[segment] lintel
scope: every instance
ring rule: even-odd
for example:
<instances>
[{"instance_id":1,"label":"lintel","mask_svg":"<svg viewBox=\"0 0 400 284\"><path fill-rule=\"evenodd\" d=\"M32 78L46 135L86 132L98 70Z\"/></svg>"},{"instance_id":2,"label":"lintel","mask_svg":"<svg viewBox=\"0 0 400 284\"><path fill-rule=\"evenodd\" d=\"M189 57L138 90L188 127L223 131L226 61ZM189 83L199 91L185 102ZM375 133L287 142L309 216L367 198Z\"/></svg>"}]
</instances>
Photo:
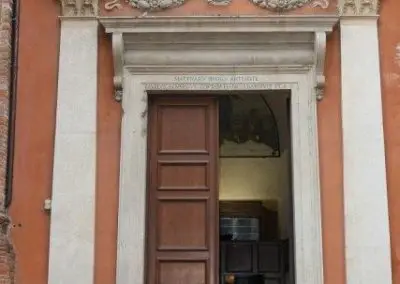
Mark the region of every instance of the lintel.
<instances>
[{"instance_id":1,"label":"lintel","mask_svg":"<svg viewBox=\"0 0 400 284\"><path fill-rule=\"evenodd\" d=\"M113 37L114 71L115 98L119 101L122 99L122 92L123 70L125 66L125 54L126 50L124 40L124 35L133 34L191 34L195 33L202 34L219 34L221 38L225 38L224 35L245 34L258 36L262 33L277 34L282 34L283 36L279 42L285 44L293 50L297 48L291 41L293 33L304 34L314 34L314 38L313 42L314 46L313 51L314 56L311 56L309 64L315 68L315 86L318 100L323 98L323 89L325 84L324 69L326 42L326 35L332 31L334 26L338 22L339 17L335 15L320 16L312 15L274 15L272 16L232 16L212 17L208 16L186 17L179 16L149 17L99 17L100 23L104 26L107 33L112 33ZM291 64L299 63L294 60L291 62L271 62L263 65L264 70L284 69ZM198 63L192 62L188 58L189 66L200 67ZM148 67L154 67L159 66L157 62L150 62ZM169 47L173 46L176 42L166 41ZM159 56L164 50L153 51ZM164 67L172 68L176 67L173 63ZM206 39L203 44L210 44ZM227 66L234 62L226 62ZM184 57L183 53L179 56ZM160 68L161 71L166 68Z\"/></svg>"}]
</instances>

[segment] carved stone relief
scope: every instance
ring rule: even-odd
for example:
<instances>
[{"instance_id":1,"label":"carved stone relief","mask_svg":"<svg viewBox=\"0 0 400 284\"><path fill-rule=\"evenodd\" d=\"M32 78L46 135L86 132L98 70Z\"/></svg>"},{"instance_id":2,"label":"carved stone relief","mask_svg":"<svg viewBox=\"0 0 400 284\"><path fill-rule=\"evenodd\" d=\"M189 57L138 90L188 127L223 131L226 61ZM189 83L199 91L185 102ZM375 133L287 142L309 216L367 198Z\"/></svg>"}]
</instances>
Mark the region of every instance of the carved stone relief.
<instances>
[{"instance_id":1,"label":"carved stone relief","mask_svg":"<svg viewBox=\"0 0 400 284\"><path fill-rule=\"evenodd\" d=\"M184 4L185 0L129 0L129 3L135 8L142 10L148 10L153 11L162 10L164 9L176 7L181 5Z\"/></svg>"},{"instance_id":2,"label":"carved stone relief","mask_svg":"<svg viewBox=\"0 0 400 284\"><path fill-rule=\"evenodd\" d=\"M105 2L104 7L106 11L110 11L116 9L121 9L122 7L122 3L121 5L120 0L110 0Z\"/></svg>"},{"instance_id":3,"label":"carved stone relief","mask_svg":"<svg viewBox=\"0 0 400 284\"><path fill-rule=\"evenodd\" d=\"M330 4L329 0L249 0L259 7L278 12L281 11L287 11L303 7L303 6L308 5L314 8L318 7L326 10ZM356 16L377 15L379 8L380 0L339 0L337 9L340 16ZM60 0L63 6L63 16L75 16L91 14L95 10L98 0ZM176 7L183 4L188 0L125 0L135 8L143 10L159 10ZM104 5L105 10L109 11L122 8L121 0L107 0ZM230 4L233 0L207 0L210 5L226 6Z\"/></svg>"},{"instance_id":4,"label":"carved stone relief","mask_svg":"<svg viewBox=\"0 0 400 284\"><path fill-rule=\"evenodd\" d=\"M314 8L319 7L323 9L327 9L329 6L330 5L329 0L316 0L310 5Z\"/></svg>"},{"instance_id":5,"label":"carved stone relief","mask_svg":"<svg viewBox=\"0 0 400 284\"><path fill-rule=\"evenodd\" d=\"M260 7L275 11L284 11L296 9L302 7L307 4L312 2L314 0L251 0L252 2Z\"/></svg>"},{"instance_id":6,"label":"carved stone relief","mask_svg":"<svg viewBox=\"0 0 400 284\"><path fill-rule=\"evenodd\" d=\"M221 6L226 6L230 4L231 2L231 0L208 0L208 2L210 5Z\"/></svg>"},{"instance_id":7,"label":"carved stone relief","mask_svg":"<svg viewBox=\"0 0 400 284\"><path fill-rule=\"evenodd\" d=\"M338 9L339 15L344 16L358 16L377 15L379 7L379 0L339 0Z\"/></svg>"},{"instance_id":8,"label":"carved stone relief","mask_svg":"<svg viewBox=\"0 0 400 284\"><path fill-rule=\"evenodd\" d=\"M277 12L287 11L292 10L303 7L304 6L308 4L312 7L314 8L319 7L325 9L329 8L329 0L251 0L252 2L260 7Z\"/></svg>"},{"instance_id":9,"label":"carved stone relief","mask_svg":"<svg viewBox=\"0 0 400 284\"><path fill-rule=\"evenodd\" d=\"M314 36L314 52L315 56L314 60L315 60L316 83L315 87L317 100L322 100L324 95L325 81L324 69L325 67L326 40L326 36L325 32L316 32Z\"/></svg>"},{"instance_id":10,"label":"carved stone relief","mask_svg":"<svg viewBox=\"0 0 400 284\"><path fill-rule=\"evenodd\" d=\"M112 38L112 43L114 63L114 76L113 80L114 84L115 92L114 96L117 101L121 101L122 100L123 92L123 77L124 55L124 46L123 35L120 33L113 33Z\"/></svg>"},{"instance_id":11,"label":"carved stone relief","mask_svg":"<svg viewBox=\"0 0 400 284\"><path fill-rule=\"evenodd\" d=\"M305 6L307 4L314 8L319 7L324 9L328 8L329 4L329 0L249 0L252 2L262 8L278 12L291 10ZM142 10L149 11L153 11L162 10L170 8L177 7L184 4L188 0L125 0L133 7ZM122 7L121 0L109 0L105 2L104 7L106 11L110 11L116 9L121 9ZM225 6L230 4L233 0L206 0L210 5L221 6Z\"/></svg>"},{"instance_id":12,"label":"carved stone relief","mask_svg":"<svg viewBox=\"0 0 400 284\"><path fill-rule=\"evenodd\" d=\"M86 17L97 16L98 14L98 0L60 0L62 8L62 16L69 16Z\"/></svg>"}]
</instances>

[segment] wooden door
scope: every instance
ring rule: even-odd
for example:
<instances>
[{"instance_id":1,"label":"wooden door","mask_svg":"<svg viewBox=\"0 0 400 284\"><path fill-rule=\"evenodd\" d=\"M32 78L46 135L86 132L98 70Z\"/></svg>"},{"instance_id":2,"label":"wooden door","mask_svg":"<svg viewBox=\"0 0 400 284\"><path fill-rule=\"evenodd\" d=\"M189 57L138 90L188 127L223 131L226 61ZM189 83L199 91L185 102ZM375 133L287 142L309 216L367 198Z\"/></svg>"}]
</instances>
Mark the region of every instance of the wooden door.
<instances>
[{"instance_id":1,"label":"wooden door","mask_svg":"<svg viewBox=\"0 0 400 284\"><path fill-rule=\"evenodd\" d=\"M153 98L150 103L149 164L148 239L148 265L147 284L217 284L218 274L218 188L217 184L218 140L218 115L217 100L213 98L183 97L176 98L168 97Z\"/></svg>"}]
</instances>

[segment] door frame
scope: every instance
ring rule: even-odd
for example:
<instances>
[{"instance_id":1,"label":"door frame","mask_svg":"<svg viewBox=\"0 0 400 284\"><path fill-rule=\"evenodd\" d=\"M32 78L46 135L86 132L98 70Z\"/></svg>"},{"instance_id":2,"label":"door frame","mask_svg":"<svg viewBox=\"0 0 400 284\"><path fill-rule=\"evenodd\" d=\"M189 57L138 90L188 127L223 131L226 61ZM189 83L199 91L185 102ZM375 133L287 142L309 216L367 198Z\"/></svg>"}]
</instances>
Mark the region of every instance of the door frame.
<instances>
[{"instance_id":1,"label":"door frame","mask_svg":"<svg viewBox=\"0 0 400 284\"><path fill-rule=\"evenodd\" d=\"M321 98L324 82L323 77L326 35L337 21L337 17L295 16L280 16L278 22L274 17L226 18L190 18L164 19L157 17L153 20L145 19L102 19L102 23L106 28L106 32L113 33L113 41L116 97L122 97L121 159L118 219L117 284L133 283L144 284L145 278L147 179L147 120L148 96L153 93L166 92L201 93L206 94L210 91L243 91L288 90L291 95L291 118L293 202L295 274L296 284L324 284L319 168L317 120L317 101ZM172 49L143 48L146 41L151 40L151 34L156 32L181 33L179 40L191 33L202 32L196 40L207 46L210 41L208 36L220 33L220 37L214 38L207 52L186 52L191 39L184 42L187 46L179 55L179 59L170 53L176 43L166 37L157 37L157 43L164 39ZM271 52L272 57L253 50L261 39L271 46L265 53ZM209 52L216 47L214 40L223 39L228 52ZM254 62L251 53L259 55L259 62ZM143 50L135 50L134 39ZM237 50L237 56L232 56L229 52ZM260 39L260 32L267 33L264 38ZM300 42L293 43L293 38L297 38ZM247 45L249 38L254 42ZM228 37L238 32L238 36ZM206 64L211 61L219 64ZM241 62L239 67L235 59ZM293 52L286 53L289 48ZM141 41L139 35L144 35ZM243 52L247 47L249 52Z\"/></svg>"},{"instance_id":2,"label":"door frame","mask_svg":"<svg viewBox=\"0 0 400 284\"><path fill-rule=\"evenodd\" d=\"M296 284L323 283L323 270L320 195L317 131L316 98L310 83L310 71L303 74L281 75L253 75L260 79L260 83L247 85L234 82L232 90L249 91L249 86L257 86L252 90L290 90L291 94L292 132L292 148L294 224ZM175 75L135 75L129 74L126 78L126 95L122 101L124 112L122 127L121 174L118 245L119 249L117 267L120 279L118 283L131 283L124 280L127 275L140 275L144 276L146 227L146 210L147 196L146 191L147 171L147 95L161 90L190 92L197 91L205 91L211 89L223 91L230 91L219 83L207 83L201 88L194 83L185 83L173 84Z\"/></svg>"}]
</instances>

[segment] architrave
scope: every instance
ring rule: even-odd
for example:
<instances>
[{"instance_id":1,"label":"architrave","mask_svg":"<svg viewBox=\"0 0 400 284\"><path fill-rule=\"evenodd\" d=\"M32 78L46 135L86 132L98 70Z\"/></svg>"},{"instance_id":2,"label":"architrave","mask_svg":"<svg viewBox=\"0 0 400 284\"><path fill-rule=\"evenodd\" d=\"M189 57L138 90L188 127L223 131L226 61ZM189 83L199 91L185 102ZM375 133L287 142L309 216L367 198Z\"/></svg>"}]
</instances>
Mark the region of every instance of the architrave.
<instances>
[{"instance_id":1,"label":"architrave","mask_svg":"<svg viewBox=\"0 0 400 284\"><path fill-rule=\"evenodd\" d=\"M234 66L234 71L243 70L274 70L279 73L284 73L290 69L298 69L299 65L311 65L315 67L315 82L314 87L317 91L317 96L319 100L323 98L323 91L325 84L324 68L326 45L326 35L332 31L333 27L338 20L338 16L319 16L290 15L286 16L277 16L257 17L253 16L233 17L147 17L143 18L121 17L99 17L99 20L105 28L107 33L113 33L114 76L115 98L120 101L123 93L122 86L122 70L129 62L124 51L134 50L135 46L144 44L149 40L149 36L155 38L162 34L174 35L183 34L177 39L168 41L164 39L158 39L147 45L153 49L154 44L165 44L170 48L179 44L184 44L184 34L190 33L199 35L200 41L191 45L196 48L201 44L205 45L205 49L210 49L204 35L216 35L223 40L228 35L235 37L245 34L249 35L247 39L256 38L252 34L263 34L268 33L269 37L280 35L274 43L274 39L259 43L270 47L272 42L275 47L275 51L281 50L282 46L287 47L291 44L290 49L294 51L305 48L294 46L309 43L313 44L311 61L306 64L304 58L293 58L286 62L271 62L239 64L232 62L226 65ZM212 69L216 71L223 66L215 66L214 63L200 66L199 63L189 62L184 67L182 63L178 66L162 64L158 62L144 62L140 64L134 62L129 66L142 67L144 73L153 70L157 73L160 69L171 68L187 72L196 64L195 71ZM243 50L244 39L222 42L219 45L238 46ZM300 40L294 41L290 38L294 35L305 35ZM130 35L135 35L133 42L125 43ZM307 34L313 34L313 40L307 39ZM246 48L253 49L251 41ZM218 41L214 36L212 40L214 44ZM139 35L148 36L139 40ZM160 48L158 55L165 51ZM135 50L133 54L139 54Z\"/></svg>"}]
</instances>

